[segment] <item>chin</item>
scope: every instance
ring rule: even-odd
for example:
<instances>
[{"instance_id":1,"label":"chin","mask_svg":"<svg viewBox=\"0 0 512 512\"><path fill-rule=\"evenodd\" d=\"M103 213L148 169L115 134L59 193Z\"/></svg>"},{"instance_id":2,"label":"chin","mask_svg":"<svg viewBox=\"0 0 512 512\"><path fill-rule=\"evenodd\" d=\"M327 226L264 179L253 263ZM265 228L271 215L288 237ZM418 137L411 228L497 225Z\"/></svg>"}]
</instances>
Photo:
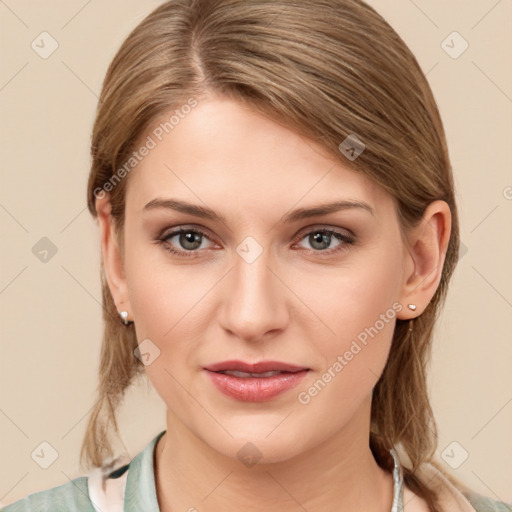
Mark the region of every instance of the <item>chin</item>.
<instances>
[{"instance_id":1,"label":"chin","mask_svg":"<svg viewBox=\"0 0 512 512\"><path fill-rule=\"evenodd\" d=\"M302 445L305 437L303 431L298 435L294 435L289 425L279 433L279 428L275 427L279 422L273 424L272 428L268 428L268 424L258 426L254 421L250 421L246 429L240 427L235 430L227 428L233 438L223 431L221 436L212 438L211 435L201 436L204 442L208 444L211 448L224 456L239 462L248 468L252 468L256 465L269 464L284 462L300 454L306 447Z\"/></svg>"}]
</instances>

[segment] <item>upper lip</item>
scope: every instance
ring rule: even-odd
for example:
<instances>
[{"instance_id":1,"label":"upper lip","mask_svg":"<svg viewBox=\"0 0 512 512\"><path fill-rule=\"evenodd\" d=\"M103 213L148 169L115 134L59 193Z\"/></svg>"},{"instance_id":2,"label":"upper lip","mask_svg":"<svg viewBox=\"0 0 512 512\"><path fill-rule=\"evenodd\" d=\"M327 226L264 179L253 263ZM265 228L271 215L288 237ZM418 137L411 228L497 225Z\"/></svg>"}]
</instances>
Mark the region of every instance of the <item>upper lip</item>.
<instances>
[{"instance_id":1,"label":"upper lip","mask_svg":"<svg viewBox=\"0 0 512 512\"><path fill-rule=\"evenodd\" d=\"M230 360L217 363L206 366L205 369L214 372L229 370L234 370L249 373L262 373L270 371L274 371L297 372L303 370L308 370L308 368L276 361L263 361L255 363L248 363L236 360Z\"/></svg>"}]
</instances>

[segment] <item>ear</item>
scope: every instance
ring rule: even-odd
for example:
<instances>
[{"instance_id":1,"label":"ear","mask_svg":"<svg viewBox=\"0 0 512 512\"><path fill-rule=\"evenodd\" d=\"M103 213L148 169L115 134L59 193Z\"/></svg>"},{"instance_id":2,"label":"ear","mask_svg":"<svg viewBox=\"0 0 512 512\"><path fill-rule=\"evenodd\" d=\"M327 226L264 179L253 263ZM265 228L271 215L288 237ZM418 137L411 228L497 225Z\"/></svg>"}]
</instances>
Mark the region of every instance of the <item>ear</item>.
<instances>
[{"instance_id":1,"label":"ear","mask_svg":"<svg viewBox=\"0 0 512 512\"><path fill-rule=\"evenodd\" d=\"M427 208L419 224L406 235L407 242L404 248L404 267L403 279L399 301L405 306L396 317L400 319L409 319L421 315L437 290L440 281L451 232L451 212L449 206L445 201L438 200L431 203ZM410 304L416 305L414 312L406 306Z\"/></svg>"},{"instance_id":2,"label":"ear","mask_svg":"<svg viewBox=\"0 0 512 512\"><path fill-rule=\"evenodd\" d=\"M116 236L114 219L111 214L111 210L110 195L104 194L101 199L97 198L95 203L100 230L101 242L101 247L105 272L109 288L117 308L118 312L125 311L128 313L128 320L131 320L131 310L128 297L123 255Z\"/></svg>"}]
</instances>

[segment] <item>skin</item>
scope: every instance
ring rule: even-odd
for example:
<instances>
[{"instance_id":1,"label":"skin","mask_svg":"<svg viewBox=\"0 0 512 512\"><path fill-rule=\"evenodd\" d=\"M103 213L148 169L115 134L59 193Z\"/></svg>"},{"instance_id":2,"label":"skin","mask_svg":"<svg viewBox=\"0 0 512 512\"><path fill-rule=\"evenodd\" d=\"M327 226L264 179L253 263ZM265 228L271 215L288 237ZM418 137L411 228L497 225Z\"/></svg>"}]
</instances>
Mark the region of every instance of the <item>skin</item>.
<instances>
[{"instance_id":1,"label":"skin","mask_svg":"<svg viewBox=\"0 0 512 512\"><path fill-rule=\"evenodd\" d=\"M108 195L97 201L103 256L114 301L134 321L138 342L148 338L161 352L146 368L147 376L167 406L167 431L155 450L155 478L161 511L214 511L257 510L280 511L390 511L392 500L392 476L378 466L368 446L372 390L384 368L390 348L395 321L391 319L345 367L305 406L296 397L318 380L366 327L372 326L395 302L403 306L395 318L408 319L422 314L439 284L451 227L450 207L442 200L430 204L420 225L402 239L393 200L382 188L345 166L342 155L335 161L319 145L233 101L216 96L206 96L130 173L126 201L124 254L116 241ZM225 396L212 385L203 366L231 359L248 361L277 360L312 369L299 386L267 402L246 403ZM290 210L342 199L366 202L374 212L353 208L284 225L279 222ZM144 205L157 198L174 198L210 208L227 218L225 224L159 207L144 212ZM175 235L162 244L154 241L166 229L182 226L200 229L206 234L194 245ZM309 233L316 228L355 234L352 246L333 237L321 245ZM264 251L251 264L235 251L246 237L253 237ZM262 457L256 465L247 468L236 455L248 441L255 445ZM406 511L428 510L423 501L405 489ZM166 245L185 252L193 245L196 257L180 258L165 250ZM416 312L406 307L416 303Z\"/></svg>"}]
</instances>

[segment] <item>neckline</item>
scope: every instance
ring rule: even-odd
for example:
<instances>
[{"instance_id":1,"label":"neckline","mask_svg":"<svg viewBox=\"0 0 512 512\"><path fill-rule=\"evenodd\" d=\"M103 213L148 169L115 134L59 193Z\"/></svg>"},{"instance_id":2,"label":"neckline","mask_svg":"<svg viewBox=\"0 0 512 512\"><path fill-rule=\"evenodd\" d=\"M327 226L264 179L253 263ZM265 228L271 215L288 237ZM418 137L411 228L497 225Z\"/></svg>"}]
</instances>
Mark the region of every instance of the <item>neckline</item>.
<instances>
[{"instance_id":1,"label":"neckline","mask_svg":"<svg viewBox=\"0 0 512 512\"><path fill-rule=\"evenodd\" d=\"M156 447L159 440L166 432L166 429L153 438L153 439L129 464L129 471L127 471L127 478L125 494L124 512L137 512L141 510L151 510L160 511L156 491L155 467L156 455ZM393 500L390 512L403 512L403 472L397 452L392 448L390 452L393 458L394 463L393 472Z\"/></svg>"}]
</instances>

